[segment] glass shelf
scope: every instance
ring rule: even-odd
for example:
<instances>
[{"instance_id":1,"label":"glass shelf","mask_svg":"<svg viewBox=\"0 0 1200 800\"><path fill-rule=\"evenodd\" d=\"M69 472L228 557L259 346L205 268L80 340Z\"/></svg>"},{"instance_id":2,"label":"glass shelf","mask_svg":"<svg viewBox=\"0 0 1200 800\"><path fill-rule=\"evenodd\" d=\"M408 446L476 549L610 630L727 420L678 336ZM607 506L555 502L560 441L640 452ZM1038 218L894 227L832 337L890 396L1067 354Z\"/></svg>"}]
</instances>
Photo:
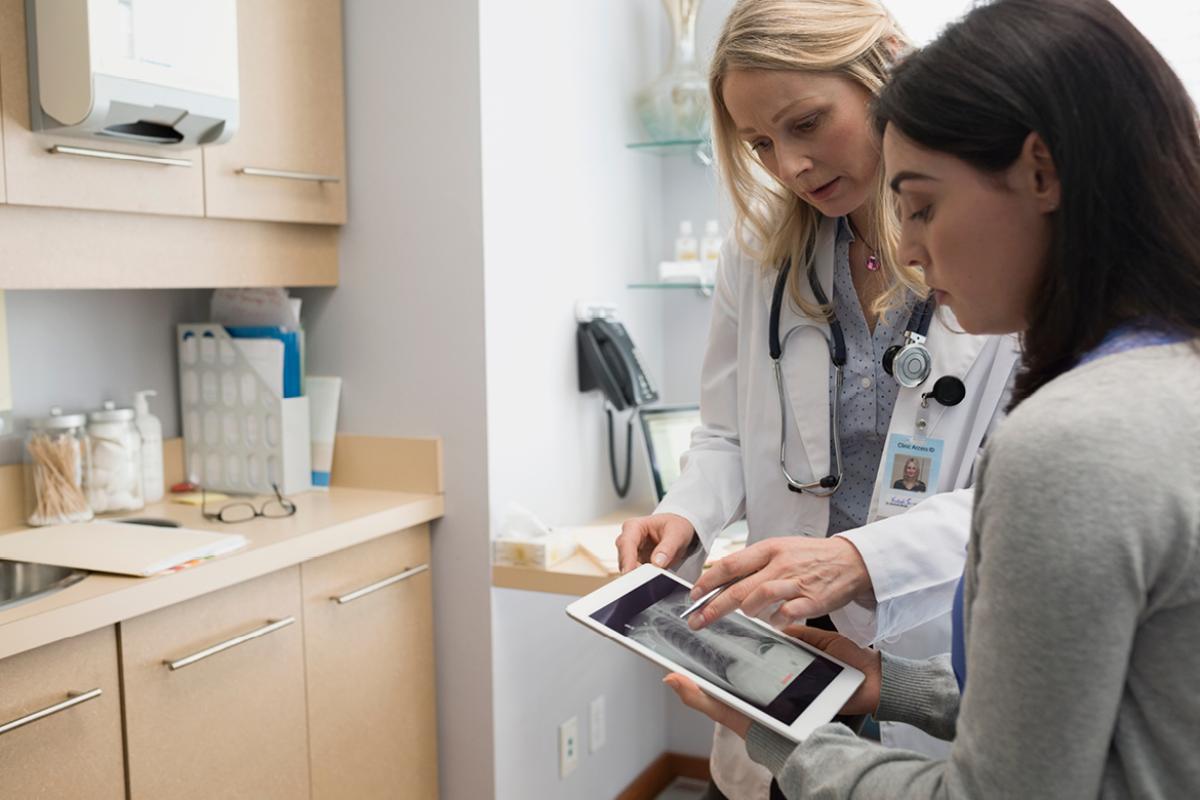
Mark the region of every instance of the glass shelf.
<instances>
[{"instance_id":1,"label":"glass shelf","mask_svg":"<svg viewBox=\"0 0 1200 800\"><path fill-rule=\"evenodd\" d=\"M712 163L712 147L710 139L691 139L669 140L630 143L625 146L629 149L655 155L666 156L692 155L703 164L707 166Z\"/></svg>"},{"instance_id":2,"label":"glass shelf","mask_svg":"<svg viewBox=\"0 0 1200 800\"><path fill-rule=\"evenodd\" d=\"M711 283L705 283L678 281L647 281L627 283L628 289L674 290L689 290L696 291L706 297L711 296L715 285Z\"/></svg>"}]
</instances>

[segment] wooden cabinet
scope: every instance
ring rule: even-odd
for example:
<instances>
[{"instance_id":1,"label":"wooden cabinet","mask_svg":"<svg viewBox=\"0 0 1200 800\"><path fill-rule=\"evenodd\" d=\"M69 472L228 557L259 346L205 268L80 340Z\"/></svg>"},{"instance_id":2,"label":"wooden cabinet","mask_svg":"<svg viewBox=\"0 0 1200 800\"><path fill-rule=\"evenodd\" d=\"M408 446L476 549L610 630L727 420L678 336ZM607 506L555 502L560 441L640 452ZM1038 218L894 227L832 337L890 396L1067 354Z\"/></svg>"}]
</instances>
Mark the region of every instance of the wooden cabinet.
<instances>
[{"instance_id":1,"label":"wooden cabinet","mask_svg":"<svg viewBox=\"0 0 1200 800\"><path fill-rule=\"evenodd\" d=\"M418 800L437 797L437 739L428 526L416 527L302 564L312 790L312 800L395 798Z\"/></svg>"},{"instance_id":2,"label":"wooden cabinet","mask_svg":"<svg viewBox=\"0 0 1200 800\"><path fill-rule=\"evenodd\" d=\"M240 94L240 118L237 132L229 143L205 148L206 215L214 217L312 223L342 224L346 219L341 1L337 0L240 0L238 7Z\"/></svg>"},{"instance_id":3,"label":"wooden cabinet","mask_svg":"<svg viewBox=\"0 0 1200 800\"><path fill-rule=\"evenodd\" d=\"M120 623L130 799L246 798L291 800L309 797L309 785L299 568L296 566Z\"/></svg>"},{"instance_id":4,"label":"wooden cabinet","mask_svg":"<svg viewBox=\"0 0 1200 800\"><path fill-rule=\"evenodd\" d=\"M2 102L0 102L0 204L7 203L4 158L4 140L3 133L4 123L2 109ZM3 92L2 80L0 80L0 98L2 98ZM2 47L2 34L0 34L0 47ZM2 52L0 52L0 60L2 60Z\"/></svg>"},{"instance_id":5,"label":"wooden cabinet","mask_svg":"<svg viewBox=\"0 0 1200 800\"><path fill-rule=\"evenodd\" d=\"M245 798L291 800L437 799L438 795L436 698L429 527L423 524L101 629L0 660L0 797L108 800Z\"/></svg>"},{"instance_id":6,"label":"wooden cabinet","mask_svg":"<svg viewBox=\"0 0 1200 800\"><path fill-rule=\"evenodd\" d=\"M0 660L0 753L0 795L5 797L104 800L123 800L125 793L118 664L115 630L109 627Z\"/></svg>"},{"instance_id":7,"label":"wooden cabinet","mask_svg":"<svg viewBox=\"0 0 1200 800\"><path fill-rule=\"evenodd\" d=\"M3 112L3 150L8 203L25 205L147 213L202 216L204 205L203 168L200 148L179 150L111 143L90 139L36 135L30 130L30 106L26 46L25 0L0 0L0 106ZM51 152L57 146L79 148L111 154L116 153L158 159L157 164ZM180 162L173 166L162 158Z\"/></svg>"}]
</instances>

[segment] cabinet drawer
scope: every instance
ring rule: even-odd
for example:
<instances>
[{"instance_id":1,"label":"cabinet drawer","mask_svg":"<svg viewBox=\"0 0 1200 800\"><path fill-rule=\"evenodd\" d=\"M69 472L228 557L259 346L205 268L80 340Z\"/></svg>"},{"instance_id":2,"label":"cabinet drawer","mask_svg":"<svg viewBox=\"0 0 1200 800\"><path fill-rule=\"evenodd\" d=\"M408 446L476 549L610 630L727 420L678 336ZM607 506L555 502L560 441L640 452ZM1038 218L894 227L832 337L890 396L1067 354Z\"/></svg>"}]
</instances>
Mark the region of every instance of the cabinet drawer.
<instances>
[{"instance_id":1,"label":"cabinet drawer","mask_svg":"<svg viewBox=\"0 0 1200 800\"><path fill-rule=\"evenodd\" d=\"M309 797L299 567L293 567L121 623L119 629L122 655L130 798L298 798Z\"/></svg>"},{"instance_id":2,"label":"cabinet drawer","mask_svg":"<svg viewBox=\"0 0 1200 800\"><path fill-rule=\"evenodd\" d=\"M431 583L429 564L429 527L419 526L302 564L312 785L313 800L389 798L402 797L417 800L437 797L437 739Z\"/></svg>"},{"instance_id":3,"label":"cabinet drawer","mask_svg":"<svg viewBox=\"0 0 1200 800\"><path fill-rule=\"evenodd\" d=\"M125 791L116 641L114 629L109 627L0 660L0 729L10 728L0 736L0 796L18 798L88 798L122 800Z\"/></svg>"},{"instance_id":4,"label":"cabinet drawer","mask_svg":"<svg viewBox=\"0 0 1200 800\"><path fill-rule=\"evenodd\" d=\"M198 216L203 214L203 174L202 151L198 148L182 150L110 143L95 139L35 135L30 128L28 75L24 0L0 0L0 107L3 111L3 144L8 202L13 204ZM191 166L170 166L163 163L145 163L49 152L54 145L155 158L168 158L189 162Z\"/></svg>"}]
</instances>

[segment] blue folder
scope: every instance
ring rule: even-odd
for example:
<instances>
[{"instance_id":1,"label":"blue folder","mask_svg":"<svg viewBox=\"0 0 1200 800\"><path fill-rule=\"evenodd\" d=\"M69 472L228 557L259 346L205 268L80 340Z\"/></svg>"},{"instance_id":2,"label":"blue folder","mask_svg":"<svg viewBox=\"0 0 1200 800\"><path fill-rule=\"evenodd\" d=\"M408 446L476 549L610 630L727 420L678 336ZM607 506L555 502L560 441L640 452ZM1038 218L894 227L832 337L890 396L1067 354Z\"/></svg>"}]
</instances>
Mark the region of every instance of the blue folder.
<instances>
[{"instance_id":1,"label":"blue folder","mask_svg":"<svg viewBox=\"0 0 1200 800\"><path fill-rule=\"evenodd\" d=\"M271 338L280 340L284 346L284 363L283 386L285 398L303 396L303 352L304 344L303 331L269 326L227 326L226 330L232 338Z\"/></svg>"}]
</instances>

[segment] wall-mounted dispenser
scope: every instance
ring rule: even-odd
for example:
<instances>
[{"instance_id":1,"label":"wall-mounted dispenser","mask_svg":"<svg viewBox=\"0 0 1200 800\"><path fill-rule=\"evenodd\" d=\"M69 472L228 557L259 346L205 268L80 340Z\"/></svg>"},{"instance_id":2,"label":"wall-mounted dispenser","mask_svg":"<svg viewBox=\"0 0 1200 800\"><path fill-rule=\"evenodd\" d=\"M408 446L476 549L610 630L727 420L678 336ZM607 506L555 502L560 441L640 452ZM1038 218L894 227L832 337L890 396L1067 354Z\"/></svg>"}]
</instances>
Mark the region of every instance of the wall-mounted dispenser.
<instances>
[{"instance_id":1,"label":"wall-mounted dispenser","mask_svg":"<svg viewBox=\"0 0 1200 800\"><path fill-rule=\"evenodd\" d=\"M238 116L237 0L26 0L32 129L36 131L96 139L114 139L146 144L190 147L227 141L236 131Z\"/></svg>"}]
</instances>

